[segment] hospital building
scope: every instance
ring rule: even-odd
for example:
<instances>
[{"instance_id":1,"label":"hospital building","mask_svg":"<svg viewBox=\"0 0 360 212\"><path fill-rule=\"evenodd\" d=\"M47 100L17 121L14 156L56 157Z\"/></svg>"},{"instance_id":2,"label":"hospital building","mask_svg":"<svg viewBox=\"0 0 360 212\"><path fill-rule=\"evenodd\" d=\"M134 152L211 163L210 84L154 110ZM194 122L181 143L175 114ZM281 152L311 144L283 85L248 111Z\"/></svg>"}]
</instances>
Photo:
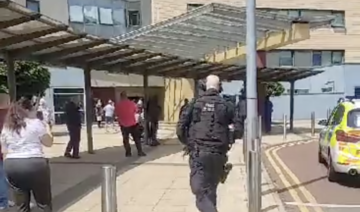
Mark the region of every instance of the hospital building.
<instances>
[{"instance_id":1,"label":"hospital building","mask_svg":"<svg viewBox=\"0 0 360 212\"><path fill-rule=\"evenodd\" d=\"M299 68L311 68L325 71L318 75L304 79L295 82L295 119L308 119L312 111L316 112L317 116L326 116L326 106L332 107L338 98L345 95L360 95L360 35L360 2L355 0L349 0L345 2L331 0L327 1L319 0L294 0L290 1L280 0L257 0L257 7L269 12L286 15L291 17L322 16L334 16L330 26L311 29L310 39L301 41L276 49L265 51L258 51L258 61L262 66L272 68L276 67ZM213 2L232 5L239 7L245 7L245 0L215 0L211 1L203 0L126 0L16 0L14 1L34 11L41 13L71 26L74 30L107 38L115 37L138 29L142 27L161 22L178 16L189 11ZM63 106L67 99L74 96L80 99L84 99L84 83L82 70L69 67L48 67L52 75L50 88L47 92L46 97L54 109L57 122L62 123ZM192 97L194 89L194 81L187 79L169 79L161 77L149 77L149 84L152 94L157 96L160 105L163 109L163 121L172 122L177 120L178 112L183 99ZM92 73L92 85L94 94L101 96L105 99L116 100L122 90L126 89L130 96L142 96L142 76L132 75L116 75L100 72ZM281 96L272 98L274 106L274 119L281 118L282 114L289 112L289 83L284 83L285 93ZM238 94L241 88L241 82L228 82L224 84L226 94Z\"/></svg>"}]
</instances>

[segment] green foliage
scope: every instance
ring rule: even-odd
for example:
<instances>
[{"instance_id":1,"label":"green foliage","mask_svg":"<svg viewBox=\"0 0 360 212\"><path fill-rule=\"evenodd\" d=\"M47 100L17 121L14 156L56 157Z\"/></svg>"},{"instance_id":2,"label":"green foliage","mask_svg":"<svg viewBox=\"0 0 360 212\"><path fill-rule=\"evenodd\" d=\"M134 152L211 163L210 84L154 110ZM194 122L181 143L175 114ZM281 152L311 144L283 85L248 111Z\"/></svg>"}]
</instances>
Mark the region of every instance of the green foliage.
<instances>
[{"instance_id":1,"label":"green foliage","mask_svg":"<svg viewBox=\"0 0 360 212\"><path fill-rule=\"evenodd\" d=\"M44 95L45 90L50 87L50 73L48 69L35 62L21 61L16 61L15 64L16 88L17 92L17 98L24 96L33 96ZM5 63L0 63L0 93L2 89L5 93L8 89L7 82L7 67Z\"/></svg>"},{"instance_id":2,"label":"green foliage","mask_svg":"<svg viewBox=\"0 0 360 212\"><path fill-rule=\"evenodd\" d=\"M267 82L265 83L267 87L267 95L272 96L279 96L283 94L285 90L282 84L278 82Z\"/></svg>"}]
</instances>

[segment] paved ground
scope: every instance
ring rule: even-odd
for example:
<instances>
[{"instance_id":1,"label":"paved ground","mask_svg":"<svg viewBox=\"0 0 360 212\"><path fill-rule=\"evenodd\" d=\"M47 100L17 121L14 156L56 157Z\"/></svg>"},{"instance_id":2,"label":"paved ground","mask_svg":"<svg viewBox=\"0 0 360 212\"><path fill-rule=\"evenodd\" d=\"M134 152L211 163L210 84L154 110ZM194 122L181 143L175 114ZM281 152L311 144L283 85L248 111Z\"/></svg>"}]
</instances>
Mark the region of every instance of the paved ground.
<instances>
[{"instance_id":1,"label":"paved ground","mask_svg":"<svg viewBox=\"0 0 360 212\"><path fill-rule=\"evenodd\" d=\"M317 162L317 157L318 145L316 139L309 142L299 142L269 149L266 153L268 157L266 163L272 179L275 181L277 190L280 195L282 200L286 203L286 211L317 212L356 212L360 211L360 183L359 179L353 179L343 178L344 181L341 184L328 182L326 177L327 173L326 167Z\"/></svg>"},{"instance_id":2,"label":"paved ground","mask_svg":"<svg viewBox=\"0 0 360 212\"><path fill-rule=\"evenodd\" d=\"M51 159L52 182L55 211L74 212L100 212L101 200L99 184L101 167L105 164L115 164L120 172L117 181L118 205L119 211L125 212L148 211L175 212L179 211L190 212L195 212L194 200L188 186L188 174L187 159L182 157L182 152L177 140L173 139L174 134L170 131L160 131L160 136L166 138L166 143L156 148L146 148L148 156L144 158L125 158L119 135L110 133L94 128L94 146L96 150L96 154L91 155L84 152L80 160L73 160L62 157L68 137L63 127L55 127L55 145L51 148L46 149L46 155ZM232 212L239 211L246 211L247 197L245 185L245 167L243 162L241 144L236 144L230 154L230 161L234 163L235 167L230 176L227 183L219 188L219 203L220 211ZM263 211L270 212L280 212L280 204L277 200L277 195L271 183L264 172L263 181ZM283 142L281 135L263 136L263 145L267 146ZM287 137L287 141L300 140L304 138L292 134ZM84 131L81 150L86 152L86 137Z\"/></svg>"}]
</instances>

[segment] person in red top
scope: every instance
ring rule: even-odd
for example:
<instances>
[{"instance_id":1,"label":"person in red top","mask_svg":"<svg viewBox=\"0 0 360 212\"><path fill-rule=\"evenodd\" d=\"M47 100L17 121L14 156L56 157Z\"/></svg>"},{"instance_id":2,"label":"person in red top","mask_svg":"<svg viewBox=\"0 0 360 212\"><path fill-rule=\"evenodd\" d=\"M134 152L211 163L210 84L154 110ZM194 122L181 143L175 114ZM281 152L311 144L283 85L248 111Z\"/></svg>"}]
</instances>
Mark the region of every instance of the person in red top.
<instances>
[{"instance_id":1,"label":"person in red top","mask_svg":"<svg viewBox=\"0 0 360 212\"><path fill-rule=\"evenodd\" d=\"M131 135L133 138L138 152L138 156L146 156L142 149L141 142L141 134L139 126L136 119L137 105L132 101L127 98L127 95L125 91L123 91L120 97L120 101L116 104L115 109L115 111L119 125L120 126L123 138L123 142L125 150L125 156L128 157L132 156L131 147L129 143L129 136Z\"/></svg>"}]
</instances>

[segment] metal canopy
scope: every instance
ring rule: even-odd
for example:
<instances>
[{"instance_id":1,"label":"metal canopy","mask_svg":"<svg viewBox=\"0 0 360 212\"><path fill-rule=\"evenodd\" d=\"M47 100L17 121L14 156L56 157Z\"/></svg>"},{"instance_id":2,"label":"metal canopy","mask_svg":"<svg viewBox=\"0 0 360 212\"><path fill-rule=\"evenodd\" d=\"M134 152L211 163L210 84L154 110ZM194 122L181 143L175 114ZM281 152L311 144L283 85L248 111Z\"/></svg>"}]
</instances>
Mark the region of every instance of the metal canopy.
<instances>
[{"instance_id":1,"label":"metal canopy","mask_svg":"<svg viewBox=\"0 0 360 212\"><path fill-rule=\"evenodd\" d=\"M212 73L219 73L226 79L243 79L243 66L229 65L200 61L206 54L222 48L233 46L244 42L245 36L245 12L243 8L232 7L220 4L210 4L172 19L150 26L110 40L104 39L86 34L76 33L66 25L37 13L31 11L13 2L6 0L0 0L0 47L3 53L18 59L38 61L46 64L72 66L82 68L90 68L96 70L106 70L110 72L142 74L146 72L151 75L174 77L200 78ZM257 11L258 37L264 36L270 32L289 28L293 20L285 16L271 14ZM328 24L332 18L326 17L311 17L308 21L314 26Z\"/></svg>"},{"instance_id":2,"label":"metal canopy","mask_svg":"<svg viewBox=\"0 0 360 212\"><path fill-rule=\"evenodd\" d=\"M199 60L203 59L209 54L219 51L223 51L227 48L234 47L245 44L246 24L246 14L245 8L235 7L228 5L213 3L193 10L187 13L182 15L157 24L142 28L124 35L118 36L114 40L120 43L126 43L133 47L144 48L155 51L161 50L165 53L178 55L184 57ZM299 21L307 23L310 23L310 27L316 27L328 24L332 20L333 16L309 17L305 17L300 20L291 18L285 15L275 14L260 10L256 10L257 28L257 37L260 39L271 33L280 32L287 29L291 29L292 24Z\"/></svg>"},{"instance_id":3,"label":"metal canopy","mask_svg":"<svg viewBox=\"0 0 360 212\"><path fill-rule=\"evenodd\" d=\"M324 71L318 70L314 70L310 68L305 68L283 67L274 67L270 68L265 67L261 68L257 68L257 76L259 81L266 82L292 82L322 73ZM217 73L221 78L231 80L235 80L244 79L246 74L246 66L243 67L236 70L237 71L227 72Z\"/></svg>"}]
</instances>

